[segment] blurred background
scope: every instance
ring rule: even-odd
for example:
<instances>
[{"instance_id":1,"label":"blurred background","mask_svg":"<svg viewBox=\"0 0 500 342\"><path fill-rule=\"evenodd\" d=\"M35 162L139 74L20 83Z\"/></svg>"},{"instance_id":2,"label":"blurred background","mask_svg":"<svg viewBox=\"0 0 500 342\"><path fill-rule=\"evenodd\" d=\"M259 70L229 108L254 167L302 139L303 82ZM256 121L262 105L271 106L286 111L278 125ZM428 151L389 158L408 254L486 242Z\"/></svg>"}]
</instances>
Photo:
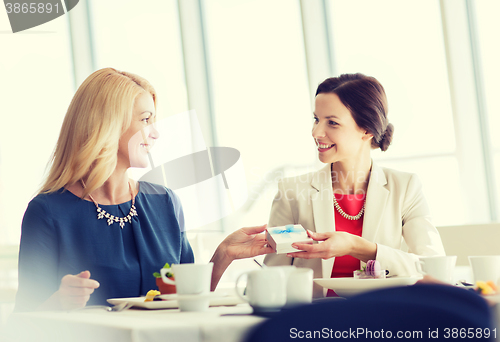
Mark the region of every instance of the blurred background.
<instances>
[{"instance_id":1,"label":"blurred background","mask_svg":"<svg viewBox=\"0 0 500 342\"><path fill-rule=\"evenodd\" d=\"M385 87L389 104L389 118L395 127L394 140L387 152L374 151L373 157L380 165L419 174L437 226L495 222L500 214L500 135L494 133L500 124L500 103L494 100L500 91L500 51L497 47L500 5L496 0L190 0L83 0L67 15L26 31L12 34L6 12L0 12L0 197L0 287L13 289L0 295L0 303L9 303L15 293L17 252L22 217L28 203L40 187L67 108L76 89L89 74L106 66L139 74L151 82L158 92L158 114L160 119L192 109L196 110L206 146L232 146L240 151L248 186L248 199L244 206L223 219L189 232L198 261L208 261L218 241L238 227L266 224L276 188L276 179L309 172L321 168L311 133L314 92L317 85L327 77L357 72L376 77ZM0 305L0 317L12 308L8 305ZM233 266L241 270L249 265L243 262ZM234 279L231 269L226 276Z\"/></svg>"}]
</instances>

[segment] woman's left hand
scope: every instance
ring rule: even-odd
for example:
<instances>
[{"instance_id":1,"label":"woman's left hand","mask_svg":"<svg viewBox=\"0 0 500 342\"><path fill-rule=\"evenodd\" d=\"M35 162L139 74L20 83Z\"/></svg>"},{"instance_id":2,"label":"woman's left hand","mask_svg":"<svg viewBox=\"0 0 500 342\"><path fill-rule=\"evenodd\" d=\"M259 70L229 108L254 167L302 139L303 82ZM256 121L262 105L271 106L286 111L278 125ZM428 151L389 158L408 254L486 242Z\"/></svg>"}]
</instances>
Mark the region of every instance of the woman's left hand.
<instances>
[{"instance_id":1,"label":"woman's left hand","mask_svg":"<svg viewBox=\"0 0 500 342\"><path fill-rule=\"evenodd\" d=\"M272 248L267 245L265 234L260 234L265 231L267 225L262 226L259 226L242 228L234 232L225 238L223 242L219 246L227 258L231 260L254 257L260 255L275 252Z\"/></svg>"},{"instance_id":2,"label":"woman's left hand","mask_svg":"<svg viewBox=\"0 0 500 342\"><path fill-rule=\"evenodd\" d=\"M351 253L353 243L353 235L345 232L336 232L316 233L308 230L308 235L315 241L323 241L319 244L301 243L295 243L291 246L303 251L300 252L288 253L287 256L297 258L311 259L316 258L328 259L334 257L347 255Z\"/></svg>"}]
</instances>

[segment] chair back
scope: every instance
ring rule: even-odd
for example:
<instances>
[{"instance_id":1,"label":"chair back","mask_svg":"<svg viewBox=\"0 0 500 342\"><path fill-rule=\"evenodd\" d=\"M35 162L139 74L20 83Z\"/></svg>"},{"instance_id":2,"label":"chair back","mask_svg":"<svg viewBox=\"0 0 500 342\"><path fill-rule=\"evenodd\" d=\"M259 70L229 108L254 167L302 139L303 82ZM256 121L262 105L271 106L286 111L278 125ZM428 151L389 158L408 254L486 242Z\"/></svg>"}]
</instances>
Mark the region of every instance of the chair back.
<instances>
[{"instance_id":1,"label":"chair back","mask_svg":"<svg viewBox=\"0 0 500 342\"><path fill-rule=\"evenodd\" d=\"M484 224L437 227L442 240L446 255L457 255L457 266L469 266L468 256L495 255L500 255L500 223L492 223L490 224Z\"/></svg>"}]
</instances>

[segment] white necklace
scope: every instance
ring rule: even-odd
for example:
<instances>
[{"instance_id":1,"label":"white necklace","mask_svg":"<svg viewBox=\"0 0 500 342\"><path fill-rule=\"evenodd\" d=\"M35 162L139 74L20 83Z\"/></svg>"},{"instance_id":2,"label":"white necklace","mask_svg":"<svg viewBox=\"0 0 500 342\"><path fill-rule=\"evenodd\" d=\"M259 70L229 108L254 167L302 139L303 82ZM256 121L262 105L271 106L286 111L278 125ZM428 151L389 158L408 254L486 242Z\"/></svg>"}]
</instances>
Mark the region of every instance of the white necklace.
<instances>
[{"instance_id":1,"label":"white necklace","mask_svg":"<svg viewBox=\"0 0 500 342\"><path fill-rule=\"evenodd\" d=\"M95 205L97 210L97 218L100 219L106 218L107 220L108 226L115 222L119 222L120 227L123 229L126 221L131 223L132 216L138 216L135 205L135 198L132 191L131 186L129 181L129 186L130 192L132 199L132 205L128 215L125 217L117 217L106 212L104 209L100 208L98 204L94 199L90 193L88 195ZM81 181L83 188L86 188L85 184L83 180Z\"/></svg>"},{"instance_id":2,"label":"white necklace","mask_svg":"<svg viewBox=\"0 0 500 342\"><path fill-rule=\"evenodd\" d=\"M349 220L359 220L363 214L365 209L366 199L365 200L361 209L357 215L353 216L348 214L344 212L338 203L335 197L335 194L333 194L333 200L334 206L337 210L341 216Z\"/></svg>"}]
</instances>

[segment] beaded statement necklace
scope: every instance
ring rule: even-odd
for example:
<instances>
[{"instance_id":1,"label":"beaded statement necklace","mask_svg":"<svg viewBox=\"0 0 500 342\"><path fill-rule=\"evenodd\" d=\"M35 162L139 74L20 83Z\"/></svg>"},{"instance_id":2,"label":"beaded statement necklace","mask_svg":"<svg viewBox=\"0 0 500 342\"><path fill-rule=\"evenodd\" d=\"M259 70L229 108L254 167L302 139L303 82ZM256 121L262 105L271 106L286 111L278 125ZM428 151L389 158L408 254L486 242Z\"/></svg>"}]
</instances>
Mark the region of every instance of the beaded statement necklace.
<instances>
[{"instance_id":1,"label":"beaded statement necklace","mask_svg":"<svg viewBox=\"0 0 500 342\"><path fill-rule=\"evenodd\" d=\"M333 196L333 202L334 206L341 216L349 220L359 220L364 213L366 201L366 198L361 209L357 215L353 216L346 213L343 210L340 206L335 197L335 193Z\"/></svg>"},{"instance_id":2,"label":"beaded statement necklace","mask_svg":"<svg viewBox=\"0 0 500 342\"><path fill-rule=\"evenodd\" d=\"M108 226L116 222L117 223L119 222L120 227L123 229L126 221L131 223L132 216L138 216L135 205L135 198L133 194L131 186L129 181L129 188L132 200L132 205L128 215L125 217L117 217L106 212L104 209L100 208L98 204L94 199L91 194L88 195L95 205L97 210L97 218L100 219L106 218L107 220ZM86 188L85 184L83 180L81 180L82 185L84 189Z\"/></svg>"}]
</instances>

